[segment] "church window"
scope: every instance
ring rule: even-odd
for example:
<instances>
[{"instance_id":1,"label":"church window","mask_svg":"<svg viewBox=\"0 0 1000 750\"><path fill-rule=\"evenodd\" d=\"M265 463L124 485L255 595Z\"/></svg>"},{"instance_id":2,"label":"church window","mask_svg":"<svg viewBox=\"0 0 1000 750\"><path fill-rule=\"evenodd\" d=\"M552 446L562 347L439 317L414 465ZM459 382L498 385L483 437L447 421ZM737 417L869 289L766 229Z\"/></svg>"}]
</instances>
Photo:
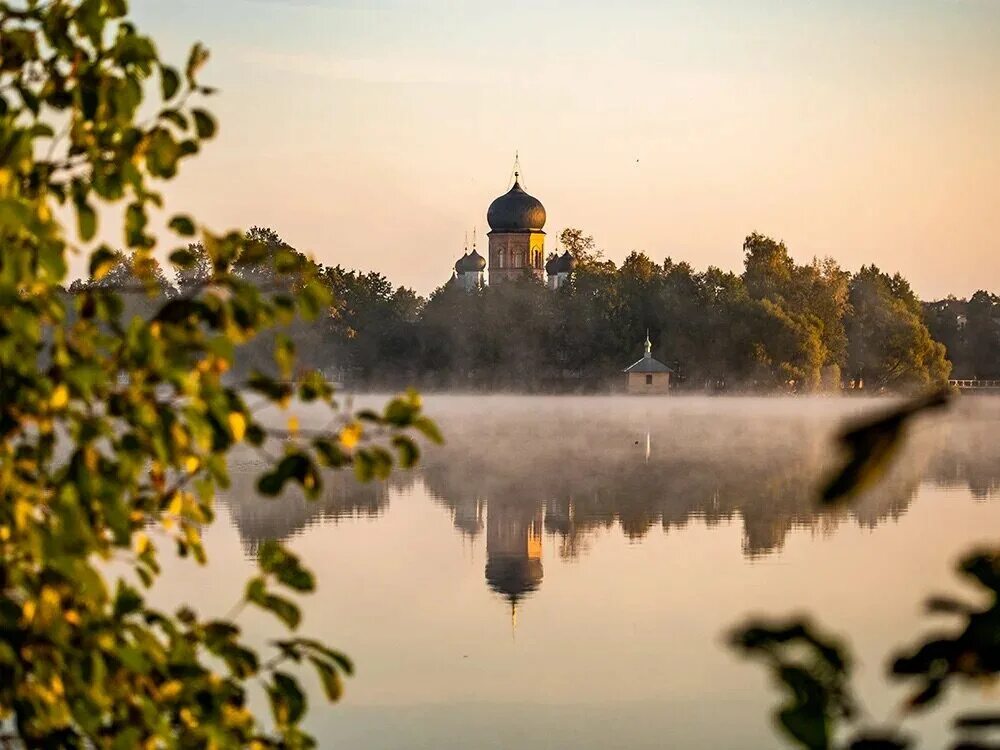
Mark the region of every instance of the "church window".
<instances>
[{"instance_id":1,"label":"church window","mask_svg":"<svg viewBox=\"0 0 1000 750\"><path fill-rule=\"evenodd\" d=\"M645 376L645 382L647 386L652 385L653 383L653 377L650 373Z\"/></svg>"}]
</instances>

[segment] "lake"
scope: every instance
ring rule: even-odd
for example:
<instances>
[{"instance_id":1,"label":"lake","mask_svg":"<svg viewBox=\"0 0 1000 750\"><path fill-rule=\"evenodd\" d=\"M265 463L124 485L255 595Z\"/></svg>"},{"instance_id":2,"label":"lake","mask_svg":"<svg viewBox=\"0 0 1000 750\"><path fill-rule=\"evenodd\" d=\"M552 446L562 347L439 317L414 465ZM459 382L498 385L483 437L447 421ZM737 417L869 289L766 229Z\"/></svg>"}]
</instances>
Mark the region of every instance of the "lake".
<instances>
[{"instance_id":1,"label":"lake","mask_svg":"<svg viewBox=\"0 0 1000 750\"><path fill-rule=\"evenodd\" d=\"M722 644L725 633L749 614L811 613L827 630L847 636L859 665L857 685L873 723L893 720L903 692L883 676L887 656L935 623L922 613L922 601L931 593L962 591L951 569L958 555L976 541L993 541L1000 522L1000 398L964 397L947 413L921 418L889 477L848 508L821 512L814 497L836 454L832 437L844 420L887 407L887 401L844 398L691 398L436 396L425 401L448 439L444 447L428 447L420 468L368 486L334 476L314 503L292 493L273 501L253 496L257 465L251 455L236 457L233 487L220 501L219 518L206 534L210 565L171 561L155 594L160 603L190 600L202 615L224 615L239 598L259 542L273 537L287 541L319 575L319 592L304 599L304 634L318 636L349 654L358 666L341 704L313 700L309 725L325 748L778 748L769 715L779 697L761 667L742 660ZM238 619L256 643L280 631L276 620L246 611ZM948 721L939 713L917 722L927 748L942 745ZM953 697L947 706L974 704L985 696L975 693ZM302 410L302 427L322 427L324 418Z\"/></svg>"}]
</instances>

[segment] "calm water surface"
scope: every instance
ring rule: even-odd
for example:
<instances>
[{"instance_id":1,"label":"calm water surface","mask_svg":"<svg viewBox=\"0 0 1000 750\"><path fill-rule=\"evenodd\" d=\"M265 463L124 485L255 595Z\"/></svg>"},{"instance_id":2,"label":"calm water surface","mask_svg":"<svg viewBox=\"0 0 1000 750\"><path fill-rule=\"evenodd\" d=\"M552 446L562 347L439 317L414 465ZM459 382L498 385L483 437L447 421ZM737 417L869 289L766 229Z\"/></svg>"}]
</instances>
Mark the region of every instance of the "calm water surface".
<instances>
[{"instance_id":1,"label":"calm water surface","mask_svg":"<svg viewBox=\"0 0 1000 750\"><path fill-rule=\"evenodd\" d=\"M213 557L208 569L178 562L158 592L164 603L186 598L205 615L225 613L239 597L260 540L285 539L319 573L320 591L304 600L305 631L347 651L358 665L343 702L333 707L314 699L311 726L325 748L771 748L779 746L767 718L777 696L760 668L739 660L720 643L725 631L748 614L809 612L833 632L848 634L861 668L858 683L873 722L892 721L902 693L882 677L887 656L933 623L920 613L928 593L960 590L950 570L958 554L975 541L993 540L1000 529L1000 399L965 397L951 413L920 422L892 475L850 509L820 513L814 504L815 488L831 465L831 435L844 420L886 404L848 399L662 399L658 398L429 397L427 407L446 433L447 446L427 449L423 466L388 483L362 486L332 478L319 501L257 499L252 491L259 464L243 456L207 541ZM268 617L245 612L239 620L257 642L278 631ZM947 722L940 714L921 721L925 747L940 746ZM968 693L950 706L997 698ZM318 414L302 412L303 426L323 426Z\"/></svg>"}]
</instances>

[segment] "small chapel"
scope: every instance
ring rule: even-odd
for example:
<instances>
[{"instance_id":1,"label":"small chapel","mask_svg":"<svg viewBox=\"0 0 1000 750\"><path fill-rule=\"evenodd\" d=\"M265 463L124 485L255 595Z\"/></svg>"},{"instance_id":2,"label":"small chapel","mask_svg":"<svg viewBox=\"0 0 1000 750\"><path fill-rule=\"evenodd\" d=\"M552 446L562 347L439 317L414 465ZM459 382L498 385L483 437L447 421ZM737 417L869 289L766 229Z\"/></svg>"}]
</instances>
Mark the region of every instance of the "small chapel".
<instances>
[{"instance_id":1,"label":"small chapel","mask_svg":"<svg viewBox=\"0 0 1000 750\"><path fill-rule=\"evenodd\" d=\"M644 357L624 369L626 394L665 394L669 392L671 377L675 372L672 368L652 357L652 345L647 330L647 335L644 344Z\"/></svg>"}]
</instances>

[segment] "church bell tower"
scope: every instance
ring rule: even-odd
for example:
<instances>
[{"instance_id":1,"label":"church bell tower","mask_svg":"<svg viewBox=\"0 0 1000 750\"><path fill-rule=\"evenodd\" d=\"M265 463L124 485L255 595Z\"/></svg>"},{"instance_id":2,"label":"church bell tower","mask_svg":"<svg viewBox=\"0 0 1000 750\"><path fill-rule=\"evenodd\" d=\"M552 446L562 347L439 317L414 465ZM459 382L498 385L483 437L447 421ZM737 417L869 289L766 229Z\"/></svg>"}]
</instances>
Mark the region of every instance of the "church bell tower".
<instances>
[{"instance_id":1,"label":"church bell tower","mask_svg":"<svg viewBox=\"0 0 1000 750\"><path fill-rule=\"evenodd\" d=\"M488 210L487 219L491 230L488 234L489 278L491 284L531 276L540 280L544 280L544 247L546 212L541 202L524 191L520 183L520 173L515 171L513 185L509 191L492 202Z\"/></svg>"}]
</instances>

